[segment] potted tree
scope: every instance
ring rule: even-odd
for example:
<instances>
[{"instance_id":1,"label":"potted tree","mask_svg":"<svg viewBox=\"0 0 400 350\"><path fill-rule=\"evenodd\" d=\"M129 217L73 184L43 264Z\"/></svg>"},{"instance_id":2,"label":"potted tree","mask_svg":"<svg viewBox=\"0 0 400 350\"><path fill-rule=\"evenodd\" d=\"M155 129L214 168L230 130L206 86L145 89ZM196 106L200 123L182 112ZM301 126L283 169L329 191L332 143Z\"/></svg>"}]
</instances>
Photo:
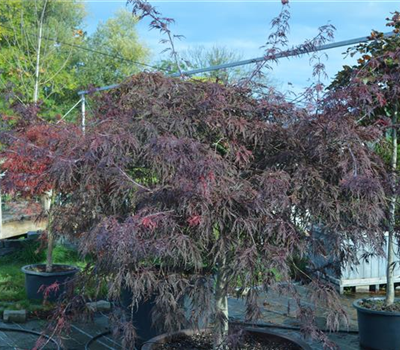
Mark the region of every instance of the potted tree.
<instances>
[{"instance_id":1,"label":"potted tree","mask_svg":"<svg viewBox=\"0 0 400 350\"><path fill-rule=\"evenodd\" d=\"M399 276L395 276L395 267L398 262L396 256L398 252L395 242L398 235L397 229L398 201L398 135L400 91L399 86L400 76L399 53L400 39L398 35L400 26L400 13L395 12L387 24L393 28L392 36L386 36L382 33L372 31L370 43L359 45L351 50L352 55L360 55L357 66L347 67L339 73L332 88L333 97L339 101L344 101L343 105L359 124L368 125L380 125L382 136L379 142L371 143L371 147L375 148L383 159L390 174L388 181L387 191L389 200L386 210L386 219L383 224L387 236L384 246L384 253L387 257L386 284L386 297L357 300L354 305L357 310L361 345L374 349L390 350L400 348L400 335L398 331L400 324L400 302L395 299L395 279L399 280Z\"/></svg>"},{"instance_id":2,"label":"potted tree","mask_svg":"<svg viewBox=\"0 0 400 350\"><path fill-rule=\"evenodd\" d=\"M56 300L65 289L65 282L73 277L79 270L75 267L53 263L53 248L55 243L56 235L52 220L52 209L57 197L56 189L50 179L46 176L46 172L50 167L59 147L65 147L65 138L69 136L67 130L74 126L52 125L31 115L32 110L24 108L23 118L15 118L16 122L12 130L3 135L3 141L7 146L2 153L3 162L2 166L5 176L2 180L2 188L4 192L21 197L30 198L40 196L44 198L44 209L42 216L46 216L48 222L46 231L47 245L47 255L46 264L35 264L22 267L26 280L26 291L29 299L43 300L44 296L51 301Z\"/></svg>"},{"instance_id":3,"label":"potted tree","mask_svg":"<svg viewBox=\"0 0 400 350\"><path fill-rule=\"evenodd\" d=\"M332 231L333 249L340 250L342 236L350 237L356 242L361 241L360 227L379 232L384 192L380 181L383 170L379 159L364 143L369 134L351 118L320 113L314 116L278 98L255 98L250 90L214 83L167 78L159 74L142 73L131 78L117 88L98 97L94 114L84 136L75 142L74 153L59 156L53 163L49 172L56 188L69 193L69 202L54 212L53 223L63 232L80 236L79 247L82 254L94 256L93 268L86 272L99 283L107 282L110 299L118 299L123 288L128 288L132 298L131 306L133 313L140 301L154 299L152 318L155 323L162 321L165 330L208 325L212 328L213 348L225 348L229 342L227 297L229 292L239 284L250 291L246 296L247 319L254 320L262 314L256 299L261 290L276 283L278 274L281 283L290 281L290 271L295 256L302 256L307 251L310 238L308 227L319 220ZM334 290L330 285L319 288L321 281L316 278L308 282L313 283L312 300L328 302L333 311L328 320L337 326L342 310ZM134 347L136 334L134 325L127 319L118 323L127 347ZM299 309L305 327L309 327L313 312L299 303ZM189 315L180 301L184 296L191 311ZM365 215L367 208L373 208L375 216Z\"/></svg>"}]
</instances>

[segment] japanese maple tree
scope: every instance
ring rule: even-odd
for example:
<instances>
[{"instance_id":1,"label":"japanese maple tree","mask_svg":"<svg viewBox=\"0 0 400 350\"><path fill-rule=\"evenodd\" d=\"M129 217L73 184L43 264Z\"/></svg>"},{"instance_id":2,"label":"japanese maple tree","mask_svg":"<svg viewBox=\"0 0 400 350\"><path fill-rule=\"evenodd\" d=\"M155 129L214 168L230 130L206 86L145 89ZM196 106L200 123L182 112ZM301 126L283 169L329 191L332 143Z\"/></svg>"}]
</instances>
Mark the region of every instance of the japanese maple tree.
<instances>
[{"instance_id":1,"label":"japanese maple tree","mask_svg":"<svg viewBox=\"0 0 400 350\"><path fill-rule=\"evenodd\" d=\"M37 196L41 196L46 198L45 213L48 219L47 237L48 241L46 271L51 273L53 264L52 253L54 242L54 235L52 232L52 227L51 204L54 202L56 194L54 184L48 174L48 172L59 153L61 146L64 150L72 133L80 133L73 125L57 124L51 124L37 117L38 107L34 106L25 107L19 106L17 115L10 118L14 121L12 129L2 133L3 151L1 155L3 162L1 166L5 175L2 181L2 189L5 193L26 198L33 198ZM9 121L10 116L3 116L3 120Z\"/></svg>"},{"instance_id":2,"label":"japanese maple tree","mask_svg":"<svg viewBox=\"0 0 400 350\"><path fill-rule=\"evenodd\" d=\"M99 284L106 280L110 299L118 299L122 288L128 288L133 296L133 304L155 295L154 321L163 321L166 329L173 329L211 317L215 332L215 348L226 340L228 323L227 292L240 281L242 288L250 288L246 298L248 320L261 316L257 303L258 286L268 287L275 284L278 273L281 281L290 282L290 272L295 256L305 256L314 240L309 229L315 224L322 224L330 234L332 250L342 254L344 261L353 259L352 251L343 250L343 241L348 240L359 246L367 242L377 246L381 243L380 236L363 232L380 232L380 222L384 214L385 196L383 184L385 172L380 160L365 144L377 135L345 115L333 115L328 112L315 115L271 95L255 98L250 90L207 82L185 81L156 74L142 73L128 80L118 88L98 96L93 116L83 136L68 144L74 151L56 157L47 173L58 192L68 194L68 202L54 208L53 224L59 231L79 237L79 250L94 257L94 268L87 271ZM343 312L333 287L310 276L315 287L310 290L312 300L329 304L331 312L327 321L336 328ZM126 343L132 347L135 332L132 323L126 322L123 327ZM309 332L311 311L298 300L301 317L305 317L304 326ZM187 296L193 311L187 321L180 300L183 295Z\"/></svg>"},{"instance_id":3,"label":"japanese maple tree","mask_svg":"<svg viewBox=\"0 0 400 350\"><path fill-rule=\"evenodd\" d=\"M398 212L398 190L399 182L398 175L399 167L397 158L398 146L399 111L400 89L400 39L399 35L400 23L400 12L394 12L386 25L394 29L391 34L385 36L382 32L372 31L370 38L370 42L361 44L349 50L349 54L359 56L357 64L351 67L347 66L337 76L331 87L331 91L327 98L331 101L331 109L338 113L344 113L361 125L374 127L380 129L382 135L372 143L371 147L375 148L383 160L390 175L387 190L389 201L386 211L385 219L382 223L388 234L386 307L392 305L394 301L395 240L398 236L398 223L396 219Z\"/></svg>"},{"instance_id":4,"label":"japanese maple tree","mask_svg":"<svg viewBox=\"0 0 400 350\"><path fill-rule=\"evenodd\" d=\"M65 200L53 206L52 229L79 238L80 253L93 257L92 265L84 273L100 285L106 281L110 299L118 299L123 288L131 292L134 306L144 299L155 298L153 319L169 330L206 321L213 326L215 348L225 347L228 340L227 292L239 285L250 290L246 296L246 318L253 321L262 315L257 300L261 285L265 290L277 283L277 276L291 288L290 268L300 269L293 258L305 256L317 242L311 229L315 224L324 225L332 253L340 255L343 263L355 260L354 250L367 243L378 249L382 242L382 226L386 205L386 169L381 160L368 145L380 139L381 129L359 124L337 98L323 100L317 111L297 107L276 94L256 94L249 88L213 83L170 78L154 73L142 73L129 79L117 88L97 96L94 111L83 135L73 128L63 128L44 142L39 138L30 140L24 129L20 136L26 145L35 144L20 153L32 155L32 161L42 159L43 180L38 181L45 189L44 181ZM302 271L307 283L311 283L310 300L329 305L328 325L334 329L345 316L333 287ZM153 26L172 38L168 25L172 20L160 17L145 1L133 1L135 10L151 18ZM304 330L311 335L324 337L312 325L313 311L296 299ZM287 13L285 8L278 22L278 33L270 38L274 49L266 53L272 58L282 37L287 26ZM134 348L135 329L129 319L117 326L123 331L124 344L128 348ZM57 322L62 325L74 307L82 308L83 294L66 304ZM189 300L191 311L188 320L181 301L184 296ZM299 54L314 47L310 45L299 49ZM342 242L352 242L354 249L348 249ZM48 126L52 131L62 126ZM37 172L31 179L39 179ZM17 141L10 146L19 147Z\"/></svg>"}]
</instances>

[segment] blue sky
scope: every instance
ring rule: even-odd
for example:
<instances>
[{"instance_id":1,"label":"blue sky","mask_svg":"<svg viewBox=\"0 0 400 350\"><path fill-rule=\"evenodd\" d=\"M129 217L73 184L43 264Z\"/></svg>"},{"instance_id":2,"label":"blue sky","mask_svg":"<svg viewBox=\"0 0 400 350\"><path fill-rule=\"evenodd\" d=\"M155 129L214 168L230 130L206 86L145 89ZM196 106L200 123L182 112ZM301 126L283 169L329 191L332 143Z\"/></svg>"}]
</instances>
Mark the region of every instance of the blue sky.
<instances>
[{"instance_id":1,"label":"blue sky","mask_svg":"<svg viewBox=\"0 0 400 350\"><path fill-rule=\"evenodd\" d=\"M171 1L159 0L151 2L164 16L174 18L176 22L171 28L174 34L185 35L184 39L176 43L178 52L197 45L208 47L215 45L224 46L241 54L244 59L262 56L262 46L270 31L270 20L279 13L281 6L280 1L274 0L233 1L223 0L216 1L194 0L189 1L179 0ZM316 33L319 26L329 23L336 26L335 41L339 41L368 35L372 29L387 31L385 19L392 12L400 9L400 1L381 0L369 1L330 1L326 0L312 1L291 0L291 29L290 34L291 44L295 45L313 37ZM288 82L292 83L297 90L308 85L312 70L307 58L293 58L283 60L276 66L270 74L274 83L284 89ZM92 32L99 21L105 21L119 8L125 7L126 1L98 0L87 2L89 14L87 31ZM158 43L162 36L156 31L148 31L148 21L145 20L137 26L141 38L151 50L153 59L158 59L164 47ZM344 64L352 63L350 59L344 60L343 55L345 48L326 51L329 57L325 63L328 75L332 77Z\"/></svg>"}]
</instances>

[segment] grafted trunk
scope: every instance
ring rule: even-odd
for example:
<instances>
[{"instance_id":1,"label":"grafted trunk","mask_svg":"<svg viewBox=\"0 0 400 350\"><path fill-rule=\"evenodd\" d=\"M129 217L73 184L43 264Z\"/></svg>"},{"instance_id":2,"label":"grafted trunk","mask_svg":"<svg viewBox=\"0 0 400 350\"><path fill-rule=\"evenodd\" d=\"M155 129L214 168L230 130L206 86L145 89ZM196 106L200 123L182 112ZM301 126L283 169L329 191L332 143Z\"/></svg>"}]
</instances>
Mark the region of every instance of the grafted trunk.
<instances>
[{"instance_id":1,"label":"grafted trunk","mask_svg":"<svg viewBox=\"0 0 400 350\"><path fill-rule=\"evenodd\" d=\"M46 272L52 272L53 266L53 256L54 240L54 236L51 230L52 218L51 212L51 208L53 204L55 199L55 195L53 191L49 191L44 199L44 208L47 213L48 217L47 234L48 242L47 246L46 267Z\"/></svg>"},{"instance_id":2,"label":"grafted trunk","mask_svg":"<svg viewBox=\"0 0 400 350\"><path fill-rule=\"evenodd\" d=\"M218 267L218 271L216 275L215 296L215 310L218 315L218 319L216 320L214 338L213 350L227 350L227 347L224 343L229 330L228 319L229 315L228 310L227 285L227 281L224 272L224 262Z\"/></svg>"},{"instance_id":3,"label":"grafted trunk","mask_svg":"<svg viewBox=\"0 0 400 350\"><path fill-rule=\"evenodd\" d=\"M53 253L54 241L54 237L50 230L48 232L48 244L46 262L46 272L52 272L53 268Z\"/></svg>"},{"instance_id":4,"label":"grafted trunk","mask_svg":"<svg viewBox=\"0 0 400 350\"><path fill-rule=\"evenodd\" d=\"M386 305L389 306L393 304L395 295L394 280L395 255L394 246L394 236L396 216L396 204L397 200L396 189L397 173L396 175L397 161L397 131L396 127L391 128L392 146L392 153L391 166L392 170L391 179L391 189L392 193L390 199L389 213L388 238L388 248L387 271ZM392 118L392 124L396 126L397 120L398 108L396 104L396 106Z\"/></svg>"},{"instance_id":5,"label":"grafted trunk","mask_svg":"<svg viewBox=\"0 0 400 350\"><path fill-rule=\"evenodd\" d=\"M0 236L2 236L2 229L3 231L2 225L3 221L2 208L2 197L1 186L0 188Z\"/></svg>"}]
</instances>

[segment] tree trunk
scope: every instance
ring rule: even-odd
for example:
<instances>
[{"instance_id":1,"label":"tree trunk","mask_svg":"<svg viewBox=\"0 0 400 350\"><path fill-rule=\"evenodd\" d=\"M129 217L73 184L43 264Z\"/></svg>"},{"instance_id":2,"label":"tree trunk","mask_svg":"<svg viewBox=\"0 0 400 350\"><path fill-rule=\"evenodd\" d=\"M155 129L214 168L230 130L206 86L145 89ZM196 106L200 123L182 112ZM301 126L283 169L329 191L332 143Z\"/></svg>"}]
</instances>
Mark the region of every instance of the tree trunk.
<instances>
[{"instance_id":1,"label":"tree trunk","mask_svg":"<svg viewBox=\"0 0 400 350\"><path fill-rule=\"evenodd\" d=\"M386 305L389 306L393 304L395 295L394 280L395 255L394 246L394 236L396 216L396 204L397 200L396 189L397 176L396 172L397 164L397 131L396 127L392 127L391 131L392 143L392 151L391 168L392 172L391 177L391 193L389 210L388 241L387 277L386 300ZM397 124L397 117L398 109L397 104L392 117L392 124L395 125Z\"/></svg>"},{"instance_id":2,"label":"tree trunk","mask_svg":"<svg viewBox=\"0 0 400 350\"><path fill-rule=\"evenodd\" d=\"M227 346L223 344L229 331L228 320L229 315L228 310L227 287L227 282L224 273L224 268L223 270L224 262L218 266L218 270L216 275L215 296L215 309L218 316L215 323L214 342L213 346L213 350L223 350L227 349Z\"/></svg>"},{"instance_id":3,"label":"tree trunk","mask_svg":"<svg viewBox=\"0 0 400 350\"><path fill-rule=\"evenodd\" d=\"M2 230L3 230L2 224L3 222L2 207L2 195L1 186L0 188L0 237L2 237L2 232L3 234Z\"/></svg>"},{"instance_id":4,"label":"tree trunk","mask_svg":"<svg viewBox=\"0 0 400 350\"><path fill-rule=\"evenodd\" d=\"M43 25L45 10L46 10L47 0L46 0L43 7L40 19L38 24L39 26L38 42L37 47L36 63L35 72L35 76L34 93L33 100L34 104L37 104L39 95L39 83L40 67L41 47L42 41Z\"/></svg>"},{"instance_id":5,"label":"tree trunk","mask_svg":"<svg viewBox=\"0 0 400 350\"><path fill-rule=\"evenodd\" d=\"M55 195L53 191L50 191L46 196L44 199L44 206L48 216L47 233L48 242L47 246L46 267L46 272L52 272L53 266L53 256L54 240L54 236L51 230L52 217L51 212L51 208L53 204L55 199Z\"/></svg>"},{"instance_id":6,"label":"tree trunk","mask_svg":"<svg viewBox=\"0 0 400 350\"><path fill-rule=\"evenodd\" d=\"M54 241L54 237L50 229L48 231L48 243L46 261L46 272L52 272L53 266L53 253Z\"/></svg>"}]
</instances>

